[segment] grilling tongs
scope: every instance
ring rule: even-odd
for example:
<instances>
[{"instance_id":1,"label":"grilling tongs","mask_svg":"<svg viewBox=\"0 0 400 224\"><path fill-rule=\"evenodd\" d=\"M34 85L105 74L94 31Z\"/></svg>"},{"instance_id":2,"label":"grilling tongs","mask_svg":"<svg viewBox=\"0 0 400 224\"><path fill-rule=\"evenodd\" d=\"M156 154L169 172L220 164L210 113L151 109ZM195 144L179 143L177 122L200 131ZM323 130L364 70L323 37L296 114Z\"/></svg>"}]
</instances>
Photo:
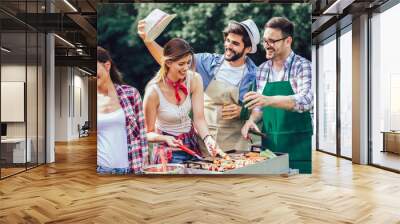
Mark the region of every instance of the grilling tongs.
<instances>
[{"instance_id":1,"label":"grilling tongs","mask_svg":"<svg viewBox=\"0 0 400 224\"><path fill-rule=\"evenodd\" d=\"M261 138L266 138L267 137L266 134L265 134L254 129L249 129L248 133L254 134L255 135L263 137Z\"/></svg>"},{"instance_id":2,"label":"grilling tongs","mask_svg":"<svg viewBox=\"0 0 400 224\"><path fill-rule=\"evenodd\" d=\"M204 159L199 155L192 150L187 147L183 145L179 145L178 148L179 148L183 151L193 156L202 161L204 161Z\"/></svg>"},{"instance_id":3,"label":"grilling tongs","mask_svg":"<svg viewBox=\"0 0 400 224\"><path fill-rule=\"evenodd\" d=\"M211 163L214 161L207 159L205 159L196 153L194 151L183 145L181 145L177 147L179 148L183 151L195 157L201 161ZM228 157L226 158L230 159L230 157L228 156L223 152L222 151L223 155L220 155L224 158Z\"/></svg>"}]
</instances>

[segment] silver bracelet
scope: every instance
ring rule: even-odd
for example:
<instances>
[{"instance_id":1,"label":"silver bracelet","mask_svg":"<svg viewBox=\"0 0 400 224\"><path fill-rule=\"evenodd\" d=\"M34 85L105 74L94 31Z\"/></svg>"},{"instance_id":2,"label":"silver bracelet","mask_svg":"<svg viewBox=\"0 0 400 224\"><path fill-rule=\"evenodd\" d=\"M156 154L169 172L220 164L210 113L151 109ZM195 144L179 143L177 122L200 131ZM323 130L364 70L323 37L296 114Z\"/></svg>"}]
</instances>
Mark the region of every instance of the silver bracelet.
<instances>
[{"instance_id":1,"label":"silver bracelet","mask_svg":"<svg viewBox=\"0 0 400 224\"><path fill-rule=\"evenodd\" d=\"M212 135L208 134L202 139L203 141L204 142L207 137L212 137Z\"/></svg>"}]
</instances>

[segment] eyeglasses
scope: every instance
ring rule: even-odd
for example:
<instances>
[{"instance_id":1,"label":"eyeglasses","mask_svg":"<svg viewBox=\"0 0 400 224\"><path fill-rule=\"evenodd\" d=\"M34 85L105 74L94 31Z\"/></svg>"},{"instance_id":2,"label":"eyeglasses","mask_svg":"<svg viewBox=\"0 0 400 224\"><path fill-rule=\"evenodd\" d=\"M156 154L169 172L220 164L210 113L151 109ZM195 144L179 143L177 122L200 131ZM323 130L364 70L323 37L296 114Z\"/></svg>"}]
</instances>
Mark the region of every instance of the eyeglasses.
<instances>
[{"instance_id":1,"label":"eyeglasses","mask_svg":"<svg viewBox=\"0 0 400 224\"><path fill-rule=\"evenodd\" d=\"M263 43L264 45L271 46L276 45L274 44L285 39L289 37L287 36L285 37L284 37L280 39L276 40L271 39L265 40L264 38Z\"/></svg>"}]
</instances>

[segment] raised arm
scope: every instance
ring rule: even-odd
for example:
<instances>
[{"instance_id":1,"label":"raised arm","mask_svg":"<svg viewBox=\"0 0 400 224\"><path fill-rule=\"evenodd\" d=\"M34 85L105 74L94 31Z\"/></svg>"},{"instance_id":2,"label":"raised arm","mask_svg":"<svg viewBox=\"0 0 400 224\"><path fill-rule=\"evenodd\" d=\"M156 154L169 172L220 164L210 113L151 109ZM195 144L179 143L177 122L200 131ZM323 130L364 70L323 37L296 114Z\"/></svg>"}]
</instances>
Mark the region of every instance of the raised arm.
<instances>
[{"instance_id":1,"label":"raised arm","mask_svg":"<svg viewBox=\"0 0 400 224\"><path fill-rule=\"evenodd\" d=\"M161 65L162 61L163 51L163 49L159 44L154 41L147 40L147 37L145 31L146 23L144 20L140 20L138 23L138 28L137 26L138 32L138 34L142 40L143 40L145 45L150 52L153 57L157 62L157 63Z\"/></svg>"}]
</instances>

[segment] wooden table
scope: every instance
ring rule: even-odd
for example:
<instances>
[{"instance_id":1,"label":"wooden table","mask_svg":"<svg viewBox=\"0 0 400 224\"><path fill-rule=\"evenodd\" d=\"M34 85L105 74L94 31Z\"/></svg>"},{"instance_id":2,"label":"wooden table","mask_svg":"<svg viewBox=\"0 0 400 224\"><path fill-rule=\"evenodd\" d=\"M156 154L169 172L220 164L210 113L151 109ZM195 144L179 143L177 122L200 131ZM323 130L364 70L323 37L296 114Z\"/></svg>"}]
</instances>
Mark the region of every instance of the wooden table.
<instances>
[{"instance_id":1,"label":"wooden table","mask_svg":"<svg viewBox=\"0 0 400 224\"><path fill-rule=\"evenodd\" d=\"M5 159L7 163L12 163L16 164L21 163L31 162L31 146L32 142L30 138L24 139L26 138L4 138L6 139L1 139L2 150L3 156L2 154L2 159ZM27 147L25 147L26 141L27 143Z\"/></svg>"},{"instance_id":2,"label":"wooden table","mask_svg":"<svg viewBox=\"0 0 400 224\"><path fill-rule=\"evenodd\" d=\"M380 132L383 133L383 148L382 152L390 152L398 154L400 154L400 131L384 131Z\"/></svg>"}]
</instances>

